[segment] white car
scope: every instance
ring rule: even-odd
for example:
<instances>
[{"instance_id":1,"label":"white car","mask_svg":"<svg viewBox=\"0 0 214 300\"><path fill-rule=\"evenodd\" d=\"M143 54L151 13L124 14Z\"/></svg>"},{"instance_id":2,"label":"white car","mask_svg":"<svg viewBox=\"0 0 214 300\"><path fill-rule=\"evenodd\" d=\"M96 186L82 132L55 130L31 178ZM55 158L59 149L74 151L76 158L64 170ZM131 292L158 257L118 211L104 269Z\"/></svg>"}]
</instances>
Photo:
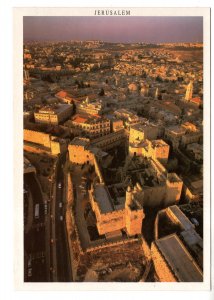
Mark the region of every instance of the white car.
<instances>
[{"instance_id":1,"label":"white car","mask_svg":"<svg viewBox=\"0 0 214 300\"><path fill-rule=\"evenodd\" d=\"M61 189L62 188L62 184L60 183L58 183L58 188Z\"/></svg>"},{"instance_id":2,"label":"white car","mask_svg":"<svg viewBox=\"0 0 214 300\"><path fill-rule=\"evenodd\" d=\"M62 206L62 202L60 202L59 205L60 209Z\"/></svg>"},{"instance_id":3,"label":"white car","mask_svg":"<svg viewBox=\"0 0 214 300\"><path fill-rule=\"evenodd\" d=\"M63 216L60 216L60 221L63 221Z\"/></svg>"}]
</instances>

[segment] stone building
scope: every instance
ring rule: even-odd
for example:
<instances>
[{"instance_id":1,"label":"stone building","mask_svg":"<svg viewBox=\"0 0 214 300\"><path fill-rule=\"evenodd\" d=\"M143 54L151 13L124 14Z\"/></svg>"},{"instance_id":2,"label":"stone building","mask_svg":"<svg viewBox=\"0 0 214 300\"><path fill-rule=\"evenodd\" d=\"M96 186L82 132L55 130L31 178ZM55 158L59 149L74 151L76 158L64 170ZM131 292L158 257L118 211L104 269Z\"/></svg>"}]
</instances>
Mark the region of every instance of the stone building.
<instances>
[{"instance_id":1,"label":"stone building","mask_svg":"<svg viewBox=\"0 0 214 300\"><path fill-rule=\"evenodd\" d=\"M89 138L91 139L106 135L110 133L110 122L108 119L100 117L101 116L93 116L93 117L77 114L72 118L72 125L77 128L81 129L84 133L86 133Z\"/></svg>"},{"instance_id":2,"label":"stone building","mask_svg":"<svg viewBox=\"0 0 214 300\"><path fill-rule=\"evenodd\" d=\"M102 114L104 109L104 104L103 106L102 100L90 101L88 97L83 101L81 102L76 102L76 109L77 113L89 114L94 115L100 115Z\"/></svg>"},{"instance_id":3,"label":"stone building","mask_svg":"<svg viewBox=\"0 0 214 300\"><path fill-rule=\"evenodd\" d=\"M59 105L47 106L46 106L38 110L39 111L34 113L35 122L38 123L50 124L57 125L63 122L71 116L73 110L73 106L68 104L57 104Z\"/></svg>"},{"instance_id":4,"label":"stone building","mask_svg":"<svg viewBox=\"0 0 214 300\"><path fill-rule=\"evenodd\" d=\"M148 141L150 140L139 141L138 139L134 141L136 142L129 143L129 155L131 156L135 156L135 155L139 156L148 157L159 160L162 164L166 165L168 160L169 152L169 148L170 148L168 144L162 140L158 140Z\"/></svg>"},{"instance_id":5,"label":"stone building","mask_svg":"<svg viewBox=\"0 0 214 300\"><path fill-rule=\"evenodd\" d=\"M203 274L201 270L196 263L182 242L176 234L172 234L154 241L151 246L151 252L155 270L161 282L203 282Z\"/></svg>"},{"instance_id":6,"label":"stone building","mask_svg":"<svg viewBox=\"0 0 214 300\"><path fill-rule=\"evenodd\" d=\"M155 221L155 225L154 232L155 240L157 240L170 235L176 233L183 243L187 249L193 256L195 261L202 270L203 266L203 240L200 235L196 231L196 227L182 211L176 204L165 209L159 211L156 217Z\"/></svg>"},{"instance_id":7,"label":"stone building","mask_svg":"<svg viewBox=\"0 0 214 300\"><path fill-rule=\"evenodd\" d=\"M181 145L185 146L192 143L198 143L202 137L202 132L193 124L188 122L184 123L185 124L174 126L169 126L169 127L165 129L165 138L171 142L174 148L175 149L176 149Z\"/></svg>"},{"instance_id":8,"label":"stone building","mask_svg":"<svg viewBox=\"0 0 214 300\"><path fill-rule=\"evenodd\" d=\"M182 138L186 132L186 129L181 126L169 126L169 127L165 129L165 136L166 140L169 140L172 144L173 148L176 149L179 147L180 143L180 142Z\"/></svg>"},{"instance_id":9,"label":"stone building","mask_svg":"<svg viewBox=\"0 0 214 300\"><path fill-rule=\"evenodd\" d=\"M124 129L123 121L119 119L114 119L112 120L111 121L112 131L115 132L120 131L118 130Z\"/></svg>"},{"instance_id":10,"label":"stone building","mask_svg":"<svg viewBox=\"0 0 214 300\"><path fill-rule=\"evenodd\" d=\"M120 130L102 136L92 140L91 145L95 147L98 147L103 150L108 150L113 148L119 145L125 141L126 139L126 137L124 129L120 129Z\"/></svg>"},{"instance_id":11,"label":"stone building","mask_svg":"<svg viewBox=\"0 0 214 300\"><path fill-rule=\"evenodd\" d=\"M140 123L140 119L136 114L131 111L130 111L127 109L121 108L114 111L114 115L118 118L122 120L123 120L125 127L129 130L131 126L135 125Z\"/></svg>"},{"instance_id":12,"label":"stone building","mask_svg":"<svg viewBox=\"0 0 214 300\"><path fill-rule=\"evenodd\" d=\"M142 141L146 139L150 140L154 140L157 139L158 133L159 131L157 126L152 124L137 124L133 126L131 126L130 131L129 141L130 143L134 143L137 141Z\"/></svg>"},{"instance_id":13,"label":"stone building","mask_svg":"<svg viewBox=\"0 0 214 300\"><path fill-rule=\"evenodd\" d=\"M69 159L71 163L80 164L80 165L85 164L95 165L95 155L98 160L100 160L108 154L102 151L102 150L90 145L90 140L86 138L75 137L68 146L69 155Z\"/></svg>"},{"instance_id":14,"label":"stone building","mask_svg":"<svg viewBox=\"0 0 214 300\"><path fill-rule=\"evenodd\" d=\"M144 207L166 207L178 203L180 199L183 185L183 181L180 179L176 173L168 173L165 167L156 159L149 158L145 157L138 156L134 157L128 157L122 171L123 176L121 180L126 181L129 177L135 185L136 181L142 188L144 192L144 197L139 199L140 204Z\"/></svg>"},{"instance_id":15,"label":"stone building","mask_svg":"<svg viewBox=\"0 0 214 300\"><path fill-rule=\"evenodd\" d=\"M67 145L65 140L64 139L55 137L45 133L24 129L24 149L33 152L45 152L50 153L54 155L58 155L59 154L67 151Z\"/></svg>"},{"instance_id":16,"label":"stone building","mask_svg":"<svg viewBox=\"0 0 214 300\"><path fill-rule=\"evenodd\" d=\"M141 191L141 197L143 197L143 193L141 188L139 186L132 190L130 186L128 187L124 199L118 199L118 204L115 204L107 187L104 183L100 184L100 183L92 186L89 192L90 202L93 210L96 216L97 224L97 228L100 235L106 235L106 237L111 237L117 235L121 236L121 231L125 231L128 236L133 236L137 234L141 234L142 222L144 218L144 214L142 206L138 202L139 193L135 193Z\"/></svg>"},{"instance_id":17,"label":"stone building","mask_svg":"<svg viewBox=\"0 0 214 300\"><path fill-rule=\"evenodd\" d=\"M69 104L72 104L73 100L73 97L67 92L62 90L60 91L56 94L55 93L55 97L61 101L61 102Z\"/></svg>"}]
</instances>

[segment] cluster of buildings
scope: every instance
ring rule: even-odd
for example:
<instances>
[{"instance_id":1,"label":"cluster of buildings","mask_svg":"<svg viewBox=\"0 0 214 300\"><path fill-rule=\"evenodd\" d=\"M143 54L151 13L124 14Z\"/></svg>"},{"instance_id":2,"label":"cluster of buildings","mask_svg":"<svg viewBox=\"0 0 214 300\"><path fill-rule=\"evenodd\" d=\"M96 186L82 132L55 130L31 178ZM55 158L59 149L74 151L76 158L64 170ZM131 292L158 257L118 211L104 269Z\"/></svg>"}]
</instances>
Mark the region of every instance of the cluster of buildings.
<instances>
[{"instance_id":1,"label":"cluster of buildings","mask_svg":"<svg viewBox=\"0 0 214 300\"><path fill-rule=\"evenodd\" d=\"M182 57L172 51L175 47L200 47L196 45L157 45L157 48L151 49L146 45L133 45L113 44L107 51L103 42L94 41L82 42L75 41L61 43L27 44L24 48L24 151L43 153L55 156L67 153L70 165L93 166L96 180L92 181L87 191L88 202L95 216L97 233L109 241L142 236L147 211L159 210L155 221L154 238L151 244L151 251L156 273L160 281L203 281L202 264L203 252L202 239L198 234L195 227L179 209L180 203L203 200L203 70L200 60L183 61ZM170 225L165 233L159 231L162 225L167 228L166 224ZM190 177L192 167L195 167L194 178ZM123 148L124 158L116 152ZM117 156L117 166L110 164ZM60 136L59 132L67 133Z\"/></svg>"}]
</instances>

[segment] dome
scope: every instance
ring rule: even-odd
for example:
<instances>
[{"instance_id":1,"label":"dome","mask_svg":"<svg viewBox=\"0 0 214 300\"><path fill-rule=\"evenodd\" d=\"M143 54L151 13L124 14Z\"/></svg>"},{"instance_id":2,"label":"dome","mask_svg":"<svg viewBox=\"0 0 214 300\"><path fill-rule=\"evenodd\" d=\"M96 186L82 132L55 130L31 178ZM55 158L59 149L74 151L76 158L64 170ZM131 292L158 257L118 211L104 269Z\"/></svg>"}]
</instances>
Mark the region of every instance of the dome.
<instances>
[{"instance_id":1,"label":"dome","mask_svg":"<svg viewBox=\"0 0 214 300\"><path fill-rule=\"evenodd\" d=\"M135 83L131 83L131 85L130 83L128 87L130 91L137 91L138 88L136 84Z\"/></svg>"}]
</instances>

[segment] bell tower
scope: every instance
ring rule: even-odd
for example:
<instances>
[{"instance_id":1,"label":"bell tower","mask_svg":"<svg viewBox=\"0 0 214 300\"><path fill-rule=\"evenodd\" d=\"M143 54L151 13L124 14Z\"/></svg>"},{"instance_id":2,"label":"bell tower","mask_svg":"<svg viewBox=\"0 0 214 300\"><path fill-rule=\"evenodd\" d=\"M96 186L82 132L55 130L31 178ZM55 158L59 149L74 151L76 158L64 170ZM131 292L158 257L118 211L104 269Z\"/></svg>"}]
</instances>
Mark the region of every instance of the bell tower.
<instances>
[{"instance_id":1,"label":"bell tower","mask_svg":"<svg viewBox=\"0 0 214 300\"><path fill-rule=\"evenodd\" d=\"M185 96L185 100L188 101L192 99L193 89L193 81L191 80L189 84L188 83Z\"/></svg>"}]
</instances>

